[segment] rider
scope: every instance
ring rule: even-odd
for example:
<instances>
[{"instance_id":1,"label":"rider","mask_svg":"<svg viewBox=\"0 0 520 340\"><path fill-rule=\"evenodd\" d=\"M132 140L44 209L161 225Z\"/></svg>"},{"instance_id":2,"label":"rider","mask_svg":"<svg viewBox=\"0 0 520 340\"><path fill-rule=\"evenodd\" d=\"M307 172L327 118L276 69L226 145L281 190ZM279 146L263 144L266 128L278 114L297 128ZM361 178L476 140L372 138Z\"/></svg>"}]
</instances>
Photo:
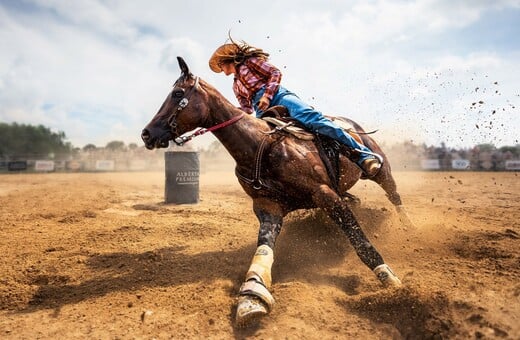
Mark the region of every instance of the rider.
<instances>
[{"instance_id":1,"label":"rider","mask_svg":"<svg viewBox=\"0 0 520 340\"><path fill-rule=\"evenodd\" d=\"M209 61L210 69L217 73L223 72L227 76L234 74L233 90L242 110L248 113L256 112L258 118L263 112L271 106L280 105L286 107L291 117L298 121L310 130L334 139L349 147L360 151L360 155L356 163L364 171L367 176L371 177L377 174L381 166L379 157L375 157L373 152L365 146L360 144L352 137L342 129L303 101L293 93L280 85L282 75L280 70L267 61L269 54L258 48L253 47L242 41L239 45L231 39L231 43L225 44L216 49Z\"/></svg>"}]
</instances>

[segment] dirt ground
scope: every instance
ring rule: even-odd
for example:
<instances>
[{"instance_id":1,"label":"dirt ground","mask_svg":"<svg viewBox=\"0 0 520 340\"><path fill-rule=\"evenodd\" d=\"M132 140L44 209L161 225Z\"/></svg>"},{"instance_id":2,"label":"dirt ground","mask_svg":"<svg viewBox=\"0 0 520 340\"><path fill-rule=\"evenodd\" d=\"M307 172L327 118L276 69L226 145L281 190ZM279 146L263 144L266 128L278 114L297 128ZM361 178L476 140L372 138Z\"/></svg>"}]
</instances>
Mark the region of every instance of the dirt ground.
<instances>
[{"instance_id":1,"label":"dirt ground","mask_svg":"<svg viewBox=\"0 0 520 340\"><path fill-rule=\"evenodd\" d=\"M403 199L416 228L404 228L381 189L369 181L360 181L351 192L363 200L354 211L369 238L402 280L404 288L386 291L358 258L344 235L319 211L297 211L288 216L276 246L273 270L273 294L276 304L271 314L258 325L243 329L234 327L235 298L255 249L258 227L249 199L242 191L232 172L203 172L200 181L200 203L195 205L164 205L164 173L8 174L0 176L0 338L7 339L197 339L201 338L222 339L244 338L273 339L520 339L520 173L432 172L396 172L395 176Z\"/></svg>"}]
</instances>

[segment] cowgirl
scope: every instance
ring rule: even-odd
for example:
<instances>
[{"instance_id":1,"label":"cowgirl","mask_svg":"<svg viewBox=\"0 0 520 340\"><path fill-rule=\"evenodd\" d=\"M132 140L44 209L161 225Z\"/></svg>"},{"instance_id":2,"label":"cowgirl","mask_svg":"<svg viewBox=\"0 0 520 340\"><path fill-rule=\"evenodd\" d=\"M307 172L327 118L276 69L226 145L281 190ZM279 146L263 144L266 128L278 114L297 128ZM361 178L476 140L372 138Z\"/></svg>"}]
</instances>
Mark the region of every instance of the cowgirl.
<instances>
[{"instance_id":1,"label":"cowgirl","mask_svg":"<svg viewBox=\"0 0 520 340\"><path fill-rule=\"evenodd\" d=\"M269 54L258 48L253 47L244 42L239 44L231 40L232 43L222 45L214 52L209 61L210 69L217 73L223 72L227 76L234 74L233 90L242 110L248 113L256 112L257 118L271 106L280 105L286 107L291 117L298 121L311 131L333 138L351 148L361 150L357 165L370 177L376 175L381 167L380 161L372 155L372 151L365 146L360 144L346 132L303 101L293 93L280 85L282 76L281 71L267 61Z\"/></svg>"}]
</instances>

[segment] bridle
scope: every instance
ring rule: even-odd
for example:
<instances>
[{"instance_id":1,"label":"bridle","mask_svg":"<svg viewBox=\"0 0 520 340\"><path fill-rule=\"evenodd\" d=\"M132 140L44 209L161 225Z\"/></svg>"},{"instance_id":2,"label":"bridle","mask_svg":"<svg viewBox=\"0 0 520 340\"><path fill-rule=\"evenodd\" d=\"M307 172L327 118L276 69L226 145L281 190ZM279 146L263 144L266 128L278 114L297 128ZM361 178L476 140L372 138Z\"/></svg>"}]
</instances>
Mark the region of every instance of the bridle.
<instances>
[{"instance_id":1,"label":"bridle","mask_svg":"<svg viewBox=\"0 0 520 340\"><path fill-rule=\"evenodd\" d=\"M177 127L177 116L189 103L189 99L197 86L198 86L199 81L199 77L196 77L195 82L195 83L189 91L184 96L179 102L177 105L176 109L172 110L172 112L167 121L169 126L170 126L171 130L174 135L178 135Z\"/></svg>"},{"instance_id":2,"label":"bridle","mask_svg":"<svg viewBox=\"0 0 520 340\"><path fill-rule=\"evenodd\" d=\"M244 117L244 113L241 114L221 123L215 125L209 128L199 128L194 132L190 134L186 135L182 135L177 137L172 140L179 146L181 146L195 137L210 132L220 129L233 124ZM174 136L178 134L177 116L182 110L188 106L190 97L193 93L197 87L199 83L199 77L195 77L195 83L192 87L179 102L176 108L168 118L168 123Z\"/></svg>"}]
</instances>

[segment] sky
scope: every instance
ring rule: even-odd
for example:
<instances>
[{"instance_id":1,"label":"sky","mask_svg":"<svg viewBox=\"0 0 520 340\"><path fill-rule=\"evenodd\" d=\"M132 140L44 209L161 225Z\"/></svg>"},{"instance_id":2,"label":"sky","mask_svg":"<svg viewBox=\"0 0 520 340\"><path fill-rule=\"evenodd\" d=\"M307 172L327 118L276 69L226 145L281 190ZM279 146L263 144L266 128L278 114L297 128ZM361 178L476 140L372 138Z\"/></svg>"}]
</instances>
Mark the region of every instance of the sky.
<instances>
[{"instance_id":1,"label":"sky","mask_svg":"<svg viewBox=\"0 0 520 340\"><path fill-rule=\"evenodd\" d=\"M396 1L374 0L312 0L262 1L261 5L253 1L75 0L0 0L0 122L43 125L56 132L63 131L74 147L82 147L88 144L103 146L114 140L141 145L140 133L159 108L180 73L176 57L183 56L194 74L208 81L233 103L237 103L231 89L232 78L213 73L208 66L208 59L216 48L226 42L229 31L235 40L243 40L270 53L270 61L283 71L282 84L324 114L345 116L355 120L367 130L379 130L374 137L383 144L408 142L464 148L483 143L491 143L498 147L519 144L520 119L520 0L416 0ZM193 144L203 147L216 140L207 133Z\"/></svg>"}]
</instances>

